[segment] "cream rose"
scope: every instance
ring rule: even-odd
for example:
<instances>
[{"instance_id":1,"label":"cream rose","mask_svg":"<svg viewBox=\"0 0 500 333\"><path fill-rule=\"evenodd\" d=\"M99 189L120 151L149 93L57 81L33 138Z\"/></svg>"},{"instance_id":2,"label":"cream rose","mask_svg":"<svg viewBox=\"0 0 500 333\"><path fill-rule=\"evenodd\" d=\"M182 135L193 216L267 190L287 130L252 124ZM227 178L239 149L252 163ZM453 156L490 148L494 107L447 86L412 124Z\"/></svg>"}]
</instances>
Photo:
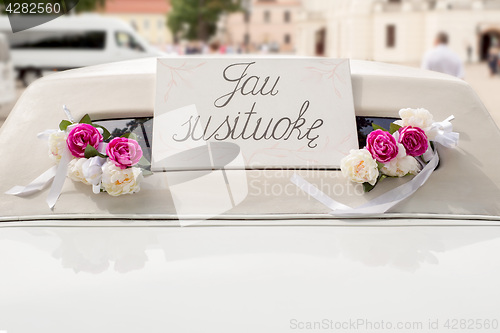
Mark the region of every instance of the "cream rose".
<instances>
[{"instance_id":1,"label":"cream rose","mask_svg":"<svg viewBox=\"0 0 500 333\"><path fill-rule=\"evenodd\" d=\"M51 133L48 138L49 154L50 158L57 162L59 162L61 158L64 147L65 149L66 141L66 133L63 131L57 131L52 133Z\"/></svg>"},{"instance_id":2,"label":"cream rose","mask_svg":"<svg viewBox=\"0 0 500 333\"><path fill-rule=\"evenodd\" d=\"M87 181L84 175L83 171L83 167L87 160L86 158L73 158L68 164L67 173L68 177L75 181L81 182L87 185L91 185Z\"/></svg>"},{"instance_id":3,"label":"cream rose","mask_svg":"<svg viewBox=\"0 0 500 333\"><path fill-rule=\"evenodd\" d=\"M417 174L420 170L420 165L414 157L406 155L406 151L403 145L398 143L399 152L396 158L395 158L389 162L385 163L381 170L382 173L388 176L395 177L401 177L405 176L409 174Z\"/></svg>"},{"instance_id":4,"label":"cream rose","mask_svg":"<svg viewBox=\"0 0 500 333\"><path fill-rule=\"evenodd\" d=\"M341 160L341 170L343 175L351 181L358 183L362 183L367 182L374 186L379 175L379 172L377 164L375 160L367 149L360 149L358 150L351 150L349 155L345 157Z\"/></svg>"},{"instance_id":5,"label":"cream rose","mask_svg":"<svg viewBox=\"0 0 500 333\"><path fill-rule=\"evenodd\" d=\"M423 108L413 109L407 108L399 110L399 115L402 120L395 121L395 125L396 124L402 127L409 126L418 127L426 132L430 130L431 126L434 122L432 114L427 110Z\"/></svg>"},{"instance_id":6,"label":"cream rose","mask_svg":"<svg viewBox=\"0 0 500 333\"><path fill-rule=\"evenodd\" d=\"M140 168L133 167L131 168L122 169L116 166L113 162L108 160L102 167L102 185L108 194L115 196L134 193L140 191L140 182L142 179L142 172Z\"/></svg>"}]
</instances>

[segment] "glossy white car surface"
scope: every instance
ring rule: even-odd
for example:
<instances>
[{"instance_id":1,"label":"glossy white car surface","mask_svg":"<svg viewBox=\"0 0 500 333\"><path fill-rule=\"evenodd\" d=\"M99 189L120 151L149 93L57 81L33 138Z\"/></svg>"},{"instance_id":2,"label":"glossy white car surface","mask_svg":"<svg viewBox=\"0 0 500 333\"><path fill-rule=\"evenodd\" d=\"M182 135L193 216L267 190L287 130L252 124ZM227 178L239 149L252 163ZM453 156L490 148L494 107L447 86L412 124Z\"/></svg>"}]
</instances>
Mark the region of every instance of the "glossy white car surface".
<instances>
[{"instance_id":1,"label":"glossy white car surface","mask_svg":"<svg viewBox=\"0 0 500 333\"><path fill-rule=\"evenodd\" d=\"M115 198L105 194L93 195L88 186L68 180L53 211L45 203L47 189L26 199L2 194L14 185L26 185L51 166L45 142L37 139L35 134L57 126L64 117L61 106L66 103L77 119L89 112L93 119L153 116L155 84L155 59L147 59L92 67L51 75L35 82L26 90L0 131L1 176L0 199L0 331L13 332L275 332L320 331L415 332L482 331L500 321L500 171L499 130L473 90L465 82L441 74L385 64L351 61L355 108L358 116L397 117L399 108L426 107L438 121L454 114L454 128L462 137L458 149L439 149L441 164L420 190L384 215L336 218L321 204L289 185L293 170L245 170L251 188L243 203L219 216L206 220L206 212L213 203L209 188L189 188L199 205L187 216L177 216L164 174L159 172L145 179L138 194ZM312 183L340 184L348 190L336 199L353 207L362 203L406 180L392 179L363 196L336 171L297 171ZM289 192L265 192L275 184ZM179 227L179 219L194 221L191 226Z\"/></svg>"}]
</instances>

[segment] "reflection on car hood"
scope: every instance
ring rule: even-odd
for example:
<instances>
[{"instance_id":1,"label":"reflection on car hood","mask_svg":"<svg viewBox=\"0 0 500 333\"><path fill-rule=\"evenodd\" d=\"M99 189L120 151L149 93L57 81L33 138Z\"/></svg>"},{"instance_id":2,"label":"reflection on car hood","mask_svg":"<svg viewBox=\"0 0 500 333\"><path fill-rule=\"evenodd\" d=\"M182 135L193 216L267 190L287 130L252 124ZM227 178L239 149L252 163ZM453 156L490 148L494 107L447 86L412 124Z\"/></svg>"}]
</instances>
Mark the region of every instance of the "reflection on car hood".
<instances>
[{"instance_id":1,"label":"reflection on car hood","mask_svg":"<svg viewBox=\"0 0 500 333\"><path fill-rule=\"evenodd\" d=\"M285 332L297 330L299 325L327 320L338 322L365 320L375 323L421 322L424 326L439 319L441 327L448 318L498 318L500 262L493 254L500 253L500 226L358 226L204 227L199 226L183 228L162 226L140 227L122 222L119 226L102 227L82 226L38 226L4 225L0 230L0 330L12 332Z\"/></svg>"}]
</instances>

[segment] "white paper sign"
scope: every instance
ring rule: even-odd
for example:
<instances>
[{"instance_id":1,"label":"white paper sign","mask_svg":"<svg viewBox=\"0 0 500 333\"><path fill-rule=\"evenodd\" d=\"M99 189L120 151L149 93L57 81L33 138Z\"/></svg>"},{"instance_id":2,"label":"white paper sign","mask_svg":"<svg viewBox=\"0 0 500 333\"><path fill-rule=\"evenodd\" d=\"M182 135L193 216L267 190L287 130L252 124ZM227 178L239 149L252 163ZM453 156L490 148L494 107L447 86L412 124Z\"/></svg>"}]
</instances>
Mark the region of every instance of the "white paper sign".
<instances>
[{"instance_id":1,"label":"white paper sign","mask_svg":"<svg viewBox=\"0 0 500 333\"><path fill-rule=\"evenodd\" d=\"M238 156L242 155L241 165L233 165L232 168L338 168L341 159L358 146L349 63L348 59L308 58L174 58L158 59L157 68L156 95L153 132L152 171L209 169L225 167Z\"/></svg>"}]
</instances>

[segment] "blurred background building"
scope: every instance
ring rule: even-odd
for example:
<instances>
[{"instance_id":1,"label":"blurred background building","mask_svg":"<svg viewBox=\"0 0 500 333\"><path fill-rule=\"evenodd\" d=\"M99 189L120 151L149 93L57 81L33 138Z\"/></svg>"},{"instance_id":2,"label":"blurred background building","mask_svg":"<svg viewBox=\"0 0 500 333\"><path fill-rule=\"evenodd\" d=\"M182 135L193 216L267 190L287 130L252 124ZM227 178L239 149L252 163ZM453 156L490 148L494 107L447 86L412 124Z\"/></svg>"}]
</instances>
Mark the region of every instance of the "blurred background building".
<instances>
[{"instance_id":1,"label":"blurred background building","mask_svg":"<svg viewBox=\"0 0 500 333\"><path fill-rule=\"evenodd\" d=\"M106 0L104 7L98 10L107 16L119 18L127 22L144 38L151 44L164 50L168 44L169 45L173 43L173 36L166 24L167 15L170 10L170 0Z\"/></svg>"},{"instance_id":2,"label":"blurred background building","mask_svg":"<svg viewBox=\"0 0 500 333\"><path fill-rule=\"evenodd\" d=\"M249 52L274 52L291 53L295 52L296 34L297 29L296 24L297 20L302 8L302 2L299 0L249 0L243 2L242 11L230 14L226 17L222 17L224 27L223 42L229 44L237 45Z\"/></svg>"},{"instance_id":3,"label":"blurred background building","mask_svg":"<svg viewBox=\"0 0 500 333\"><path fill-rule=\"evenodd\" d=\"M303 0L300 15L296 21L297 33L296 49L299 55L321 55L333 57L343 57L401 63L419 63L425 51L432 47L436 34L442 30L450 36L449 46L465 61L486 60L489 48L498 43L500 36L500 0L325 0Z\"/></svg>"}]
</instances>

